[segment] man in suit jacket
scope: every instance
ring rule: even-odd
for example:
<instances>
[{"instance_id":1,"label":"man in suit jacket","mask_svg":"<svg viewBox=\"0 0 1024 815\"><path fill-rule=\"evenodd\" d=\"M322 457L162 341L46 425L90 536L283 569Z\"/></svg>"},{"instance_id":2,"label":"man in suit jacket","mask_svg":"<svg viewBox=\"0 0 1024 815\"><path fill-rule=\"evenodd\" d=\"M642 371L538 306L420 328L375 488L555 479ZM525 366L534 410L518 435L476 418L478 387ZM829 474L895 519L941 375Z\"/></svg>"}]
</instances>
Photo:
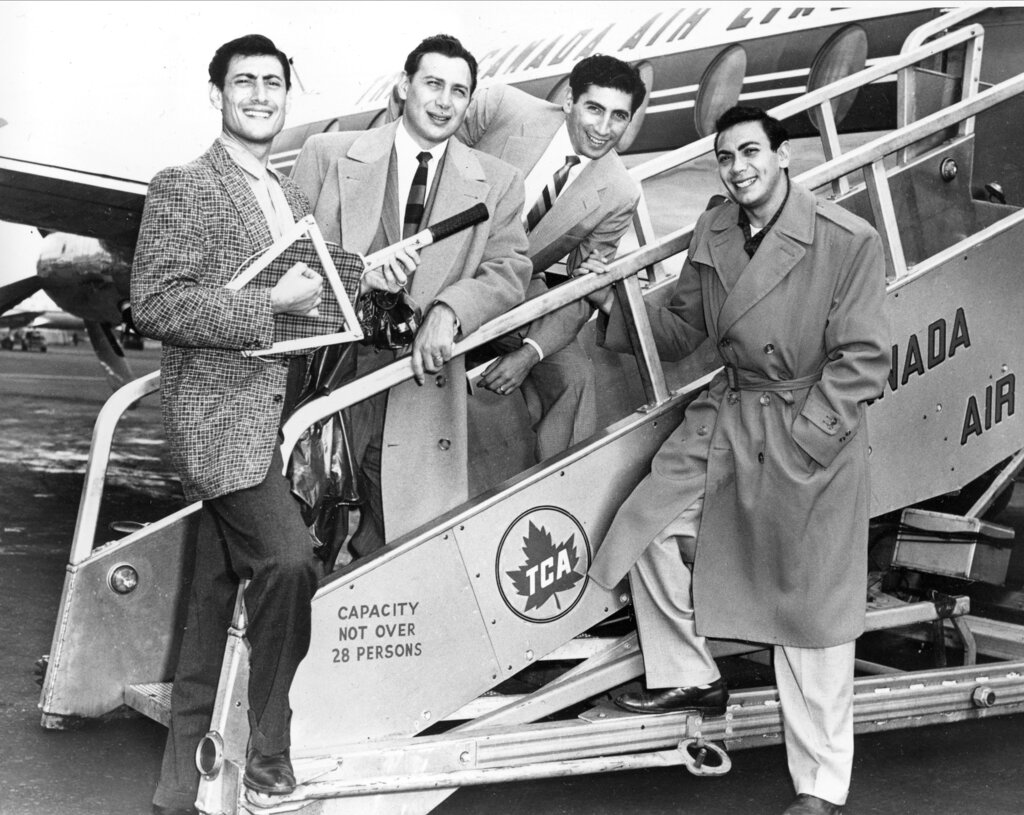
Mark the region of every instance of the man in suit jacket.
<instances>
[{"instance_id":1,"label":"man in suit jacket","mask_svg":"<svg viewBox=\"0 0 1024 815\"><path fill-rule=\"evenodd\" d=\"M724 713L727 693L703 637L710 636L772 644L791 776L798 795L787 815L834 815L846 801L852 768L854 639L863 631L867 573L868 507L868 438L864 427L866 402L880 395L889 369L888 328L884 312L885 272L879 236L864 220L788 181L789 146L784 126L756 108L735 107L717 121L716 153L720 175L732 199L704 213L697 223L686 262L667 307L647 307L659 352L665 359L682 359L710 336L725 368L687 409L685 418L654 457L650 473L620 508L589 572L596 582L610 589L629 571L649 690L619 697L619 706L643 714L695 708ZM607 298L598 327L608 348L630 349L621 310Z\"/></svg>"},{"instance_id":2,"label":"man in suit jacket","mask_svg":"<svg viewBox=\"0 0 1024 815\"><path fill-rule=\"evenodd\" d=\"M526 207L522 216L529 229L529 254L534 270L527 297L538 297L565 277L548 271L567 255L566 272L569 277L612 261L619 242L629 225L641 192L639 184L629 175L615 150L647 92L636 68L611 56L595 55L582 60L572 69L565 100L558 106L511 87L494 84L474 97L458 136L464 143L509 162L523 173L526 180ZM483 372L481 385L503 396L521 390L536 433L535 455L539 462L590 436L596 428L596 403L593 365L576 337L594 309L585 301L577 301L484 348L501 356ZM530 213L554 176L570 157L576 160L553 203L532 227Z\"/></svg>"},{"instance_id":3,"label":"man in suit jacket","mask_svg":"<svg viewBox=\"0 0 1024 815\"><path fill-rule=\"evenodd\" d=\"M523 203L522 179L516 170L451 138L461 123L476 83L476 61L456 38L440 35L424 40L407 58L398 91L405 104L401 119L370 131L322 134L307 139L291 175L313 204L315 216L327 239L339 241L348 251L366 254L401 240L404 223L415 230L482 203L486 204L490 219L396 261L388 271L393 289L404 285L425 314L410 350L415 379L352 407L354 445L365 496L359 527L350 545L357 555L366 555L468 498L466 393L464 358L452 358L453 341L523 301L530 274L526 237L519 218ZM396 355L361 346L357 362L359 375L394 361ZM422 185L416 182L420 166L426 168Z\"/></svg>"},{"instance_id":4,"label":"man in suit jacket","mask_svg":"<svg viewBox=\"0 0 1024 815\"><path fill-rule=\"evenodd\" d=\"M245 593L251 666L248 690L250 735L244 785L270 796L292 792L295 783L289 757L289 689L295 669L307 651L310 633L310 602L317 584L311 540L282 469L277 437L282 413L305 373L305 356L286 359L246 357L240 352L272 345L277 315L309 315L320 303L322 278L303 264L294 265L273 288L224 288L243 264L268 247L309 210L307 202L296 186L267 167L271 143L284 124L290 78L288 58L266 37L251 35L221 45L210 64L210 99L222 115L222 134L206 153L189 164L160 171L150 184L131 276L133 318L140 332L164 342L161 371L162 405L167 441L187 499L203 501L186 625L172 695L171 723L153 810L158 813L193 813L199 779L194 760L195 748L209 727L234 599L240 580L250 580ZM341 273L351 297L357 294L358 272Z\"/></svg>"}]
</instances>

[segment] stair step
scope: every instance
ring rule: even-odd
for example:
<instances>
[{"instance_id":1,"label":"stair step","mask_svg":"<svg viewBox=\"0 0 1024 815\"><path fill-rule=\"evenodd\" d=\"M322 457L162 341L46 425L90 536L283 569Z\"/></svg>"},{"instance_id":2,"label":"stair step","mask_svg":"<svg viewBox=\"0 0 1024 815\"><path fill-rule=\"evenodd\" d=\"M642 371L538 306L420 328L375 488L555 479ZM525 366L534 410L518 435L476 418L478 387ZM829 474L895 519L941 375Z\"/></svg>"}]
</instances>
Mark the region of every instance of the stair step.
<instances>
[{"instance_id":1,"label":"stair step","mask_svg":"<svg viewBox=\"0 0 1024 815\"><path fill-rule=\"evenodd\" d=\"M170 723L170 711L172 682L157 682L130 685L125 691L124 698L125 704L167 727Z\"/></svg>"}]
</instances>

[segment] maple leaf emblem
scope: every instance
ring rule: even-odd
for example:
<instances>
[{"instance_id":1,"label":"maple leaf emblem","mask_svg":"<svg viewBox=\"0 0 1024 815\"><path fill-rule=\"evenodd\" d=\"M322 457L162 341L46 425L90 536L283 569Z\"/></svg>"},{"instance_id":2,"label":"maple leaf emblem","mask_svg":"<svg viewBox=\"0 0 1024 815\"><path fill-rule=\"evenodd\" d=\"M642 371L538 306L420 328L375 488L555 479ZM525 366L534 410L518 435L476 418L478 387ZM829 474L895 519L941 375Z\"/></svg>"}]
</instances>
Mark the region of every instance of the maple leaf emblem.
<instances>
[{"instance_id":1,"label":"maple leaf emblem","mask_svg":"<svg viewBox=\"0 0 1024 815\"><path fill-rule=\"evenodd\" d=\"M575 533L560 545L554 546L551 535L544 527L538 528L531 520L524 542L523 551L527 561L518 569L506 572L511 579L519 595L528 597L524 611L540 607L550 599L554 599L557 608L562 609L556 594L574 587L583 577L576 569L578 558L574 541Z\"/></svg>"}]
</instances>

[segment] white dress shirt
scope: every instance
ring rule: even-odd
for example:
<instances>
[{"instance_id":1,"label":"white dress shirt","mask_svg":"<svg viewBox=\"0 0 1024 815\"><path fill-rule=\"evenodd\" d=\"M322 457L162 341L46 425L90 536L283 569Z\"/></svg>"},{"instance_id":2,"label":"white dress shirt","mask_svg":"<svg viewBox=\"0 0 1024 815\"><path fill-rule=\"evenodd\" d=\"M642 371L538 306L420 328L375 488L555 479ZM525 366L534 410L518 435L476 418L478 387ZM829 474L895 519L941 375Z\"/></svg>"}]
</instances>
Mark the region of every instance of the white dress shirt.
<instances>
[{"instance_id":1,"label":"white dress shirt","mask_svg":"<svg viewBox=\"0 0 1024 815\"><path fill-rule=\"evenodd\" d=\"M427 179L426 188L428 196L438 168L447 148L448 140L427 150L418 146L406 129L404 116L397 127L394 144L397 164L398 186L399 224L403 224L408 198L418 164L417 155L422 152L430 152L432 157L427 166Z\"/></svg>"},{"instance_id":2,"label":"white dress shirt","mask_svg":"<svg viewBox=\"0 0 1024 815\"><path fill-rule=\"evenodd\" d=\"M565 158L575 153L581 162L571 168L566 183L563 188L562 193L570 186L591 160L587 157L576 154L568 135L567 126L563 123L549 143L545 151L527 176L524 183L525 202L522 217L524 224L528 213L558 169L565 165Z\"/></svg>"},{"instance_id":3,"label":"white dress shirt","mask_svg":"<svg viewBox=\"0 0 1024 815\"><path fill-rule=\"evenodd\" d=\"M279 239L294 225L295 221L290 207L281 188L280 177L276 170L268 165L264 165L247 149L239 143L221 136L219 140L235 163L243 172L266 219L267 225L275 241Z\"/></svg>"}]
</instances>

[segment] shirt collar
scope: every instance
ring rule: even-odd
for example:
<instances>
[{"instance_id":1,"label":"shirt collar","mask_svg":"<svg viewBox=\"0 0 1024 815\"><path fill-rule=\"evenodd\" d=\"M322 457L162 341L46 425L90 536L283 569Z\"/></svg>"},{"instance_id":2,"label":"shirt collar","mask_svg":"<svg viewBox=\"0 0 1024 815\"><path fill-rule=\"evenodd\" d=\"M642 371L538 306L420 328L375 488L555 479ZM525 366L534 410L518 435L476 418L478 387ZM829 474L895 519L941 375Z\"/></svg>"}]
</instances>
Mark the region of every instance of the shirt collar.
<instances>
[{"instance_id":1,"label":"shirt collar","mask_svg":"<svg viewBox=\"0 0 1024 815\"><path fill-rule=\"evenodd\" d=\"M790 182L788 176L786 178L786 192L783 201L770 219L760 231L766 232L769 231L778 219L788 200L790 189ZM748 215L743 207L739 205L739 212L737 224L742 227L746 226L749 231L750 225Z\"/></svg>"},{"instance_id":2,"label":"shirt collar","mask_svg":"<svg viewBox=\"0 0 1024 815\"><path fill-rule=\"evenodd\" d=\"M757 233L752 235L752 230L746 210L741 206L739 212L737 223L743 233L744 241L744 248L749 257L752 257L765 237L776 223L785 207L788 200L791 187L788 175L786 181L786 193L783 201L771 218Z\"/></svg>"},{"instance_id":3,"label":"shirt collar","mask_svg":"<svg viewBox=\"0 0 1024 815\"><path fill-rule=\"evenodd\" d=\"M431 166L436 167L446 151L448 144L448 140L429 149L425 150L416 144L406 128L404 117L402 117L396 130L394 146L399 160L409 163L421 152L428 152L432 155Z\"/></svg>"},{"instance_id":4,"label":"shirt collar","mask_svg":"<svg viewBox=\"0 0 1024 815\"><path fill-rule=\"evenodd\" d=\"M245 147L236 141L226 138L221 134L219 141L237 165L250 176L257 179L261 179L268 173L280 183L280 177L278 173L269 163L265 165Z\"/></svg>"},{"instance_id":5,"label":"shirt collar","mask_svg":"<svg viewBox=\"0 0 1024 815\"><path fill-rule=\"evenodd\" d=\"M577 172L581 172L593 159L589 157L582 155L575 151L568 133L567 123L563 123L556 132L551 142L551 149L556 150L564 158L575 154L579 160Z\"/></svg>"}]
</instances>

